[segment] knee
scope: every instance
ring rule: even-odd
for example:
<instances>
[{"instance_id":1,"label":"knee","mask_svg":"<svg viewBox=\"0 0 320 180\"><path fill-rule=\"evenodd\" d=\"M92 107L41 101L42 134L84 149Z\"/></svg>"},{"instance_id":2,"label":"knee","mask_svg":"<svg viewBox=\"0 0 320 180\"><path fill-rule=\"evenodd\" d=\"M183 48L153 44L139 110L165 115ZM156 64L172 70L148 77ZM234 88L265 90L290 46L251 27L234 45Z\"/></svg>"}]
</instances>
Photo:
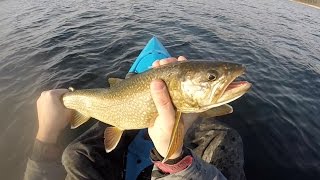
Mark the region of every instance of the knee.
<instances>
[{"instance_id":1,"label":"knee","mask_svg":"<svg viewBox=\"0 0 320 180\"><path fill-rule=\"evenodd\" d=\"M79 163L81 156L81 154L77 145L77 143L73 144L69 144L65 149L63 152L62 157L62 164L66 167L70 167L70 165L74 165Z\"/></svg>"}]
</instances>

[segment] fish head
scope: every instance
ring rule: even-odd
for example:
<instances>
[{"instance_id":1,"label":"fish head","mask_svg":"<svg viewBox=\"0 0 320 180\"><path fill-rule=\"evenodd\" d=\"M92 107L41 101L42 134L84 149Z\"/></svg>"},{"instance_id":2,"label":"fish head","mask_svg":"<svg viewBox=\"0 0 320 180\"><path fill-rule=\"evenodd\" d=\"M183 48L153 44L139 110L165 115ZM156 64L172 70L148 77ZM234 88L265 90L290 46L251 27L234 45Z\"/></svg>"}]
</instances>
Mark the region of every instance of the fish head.
<instances>
[{"instance_id":1,"label":"fish head","mask_svg":"<svg viewBox=\"0 0 320 180\"><path fill-rule=\"evenodd\" d=\"M236 78L244 73L245 69L243 65L234 63L226 62L199 61L195 61L181 66L180 73L180 86L183 98L187 101L183 102L187 105L183 108L181 103L180 105L184 112L190 111L195 112L195 111L202 112L212 108L217 107L232 101L240 97L248 91L251 86L251 84L245 81L233 82ZM195 110L196 107L199 110Z\"/></svg>"}]
</instances>

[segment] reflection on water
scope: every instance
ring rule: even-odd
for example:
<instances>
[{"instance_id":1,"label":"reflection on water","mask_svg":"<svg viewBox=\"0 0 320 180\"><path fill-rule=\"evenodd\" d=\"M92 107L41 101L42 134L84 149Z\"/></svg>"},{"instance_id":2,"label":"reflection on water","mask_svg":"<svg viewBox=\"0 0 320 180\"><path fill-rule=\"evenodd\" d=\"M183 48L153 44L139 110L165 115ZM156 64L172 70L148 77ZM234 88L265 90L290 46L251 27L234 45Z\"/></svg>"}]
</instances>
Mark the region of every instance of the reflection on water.
<instances>
[{"instance_id":1,"label":"reflection on water","mask_svg":"<svg viewBox=\"0 0 320 180\"><path fill-rule=\"evenodd\" d=\"M123 0L119 1L74 1L6 0L0 2L0 112L1 116L0 137L0 151L2 161L0 165L1 179L21 179L27 156L31 149L37 126L35 104L36 99L43 90L72 86L76 88L89 88L106 87L106 76L120 77L124 75L139 52L152 35L157 35L173 56L184 55L191 59L211 59L228 60L246 65L247 71L245 79L253 83L252 91L232 104L236 112L220 119L238 130L243 139L245 156L245 169L248 179L315 179L320 176L320 156L318 152L320 145L319 101L320 97L320 25L320 11L314 8L306 7L291 1L262 0L208 1L196 2L190 1L178 2L164 1L156 2ZM81 130L75 130L70 133L75 134Z\"/></svg>"}]
</instances>

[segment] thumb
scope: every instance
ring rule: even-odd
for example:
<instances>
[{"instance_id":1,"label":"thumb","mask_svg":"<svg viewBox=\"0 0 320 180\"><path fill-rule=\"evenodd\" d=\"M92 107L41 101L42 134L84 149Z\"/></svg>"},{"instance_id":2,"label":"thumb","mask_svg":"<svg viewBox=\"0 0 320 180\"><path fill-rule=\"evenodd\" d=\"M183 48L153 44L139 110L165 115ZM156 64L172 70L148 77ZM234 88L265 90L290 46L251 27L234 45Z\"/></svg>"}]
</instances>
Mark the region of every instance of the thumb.
<instances>
[{"instance_id":1,"label":"thumb","mask_svg":"<svg viewBox=\"0 0 320 180\"><path fill-rule=\"evenodd\" d=\"M173 105L172 105L170 96L165 83L161 80L153 80L151 83L150 87L151 91L151 95L155 104L156 107L159 114L159 116L175 116L175 111Z\"/></svg>"}]
</instances>

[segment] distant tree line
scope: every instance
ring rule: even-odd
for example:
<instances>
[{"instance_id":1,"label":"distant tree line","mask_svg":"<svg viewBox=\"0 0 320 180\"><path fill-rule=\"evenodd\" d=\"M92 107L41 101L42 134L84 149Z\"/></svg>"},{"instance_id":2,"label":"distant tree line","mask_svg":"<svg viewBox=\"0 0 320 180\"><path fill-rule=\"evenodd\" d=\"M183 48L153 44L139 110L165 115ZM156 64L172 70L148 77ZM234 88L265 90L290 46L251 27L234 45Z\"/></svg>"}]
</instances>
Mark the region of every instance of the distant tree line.
<instances>
[{"instance_id":1,"label":"distant tree line","mask_svg":"<svg viewBox=\"0 0 320 180\"><path fill-rule=\"evenodd\" d=\"M297 0L295 1L300 2L312 5L320 7L320 0Z\"/></svg>"}]
</instances>

